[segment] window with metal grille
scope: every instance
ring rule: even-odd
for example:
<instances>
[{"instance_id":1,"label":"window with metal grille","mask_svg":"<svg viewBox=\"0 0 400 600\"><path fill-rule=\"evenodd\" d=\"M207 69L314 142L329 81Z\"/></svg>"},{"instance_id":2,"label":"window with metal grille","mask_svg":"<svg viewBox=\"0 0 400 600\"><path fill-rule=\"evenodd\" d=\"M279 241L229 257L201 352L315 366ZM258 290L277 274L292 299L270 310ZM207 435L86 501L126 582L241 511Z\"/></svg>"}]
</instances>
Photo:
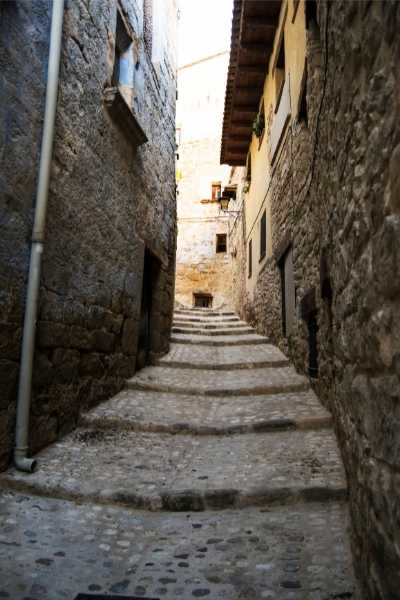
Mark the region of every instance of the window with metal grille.
<instances>
[{"instance_id":1,"label":"window with metal grille","mask_svg":"<svg viewBox=\"0 0 400 600\"><path fill-rule=\"evenodd\" d=\"M251 278L252 276L252 240L250 240L248 246L248 278Z\"/></svg>"},{"instance_id":2,"label":"window with metal grille","mask_svg":"<svg viewBox=\"0 0 400 600\"><path fill-rule=\"evenodd\" d=\"M219 253L226 253L227 251L227 235L225 234L216 234L216 252Z\"/></svg>"},{"instance_id":3,"label":"window with metal grille","mask_svg":"<svg viewBox=\"0 0 400 600\"><path fill-rule=\"evenodd\" d=\"M265 257L266 253L266 211L264 210L263 214L260 221L260 261Z\"/></svg>"}]
</instances>

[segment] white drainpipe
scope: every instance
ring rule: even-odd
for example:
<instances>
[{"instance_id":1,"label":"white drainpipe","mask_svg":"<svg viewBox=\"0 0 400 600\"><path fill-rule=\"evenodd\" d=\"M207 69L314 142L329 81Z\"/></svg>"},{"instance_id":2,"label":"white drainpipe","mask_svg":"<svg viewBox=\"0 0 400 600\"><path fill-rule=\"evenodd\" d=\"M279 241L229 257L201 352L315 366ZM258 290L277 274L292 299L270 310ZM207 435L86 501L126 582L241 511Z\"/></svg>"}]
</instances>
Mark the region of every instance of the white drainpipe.
<instances>
[{"instance_id":1,"label":"white drainpipe","mask_svg":"<svg viewBox=\"0 0 400 600\"><path fill-rule=\"evenodd\" d=\"M52 156L59 75L64 5L64 0L53 0L46 96L38 181L37 194L32 238L28 284L22 343L22 350L18 392L14 460L15 466L21 471L32 472L36 466L36 460L28 458L28 441L31 398L32 376L39 291L40 283L41 260L44 246L48 193Z\"/></svg>"}]
</instances>

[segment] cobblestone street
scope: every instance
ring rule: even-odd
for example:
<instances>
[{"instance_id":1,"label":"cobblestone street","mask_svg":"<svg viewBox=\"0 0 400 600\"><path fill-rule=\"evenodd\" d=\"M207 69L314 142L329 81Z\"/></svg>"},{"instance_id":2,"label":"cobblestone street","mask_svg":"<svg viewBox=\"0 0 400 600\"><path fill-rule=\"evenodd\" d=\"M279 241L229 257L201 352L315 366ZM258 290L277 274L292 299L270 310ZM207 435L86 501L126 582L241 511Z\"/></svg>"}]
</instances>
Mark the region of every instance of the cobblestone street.
<instances>
[{"instance_id":1,"label":"cobblestone street","mask_svg":"<svg viewBox=\"0 0 400 600\"><path fill-rule=\"evenodd\" d=\"M297 374L280 351L232 314L196 309L176 311L171 351L132 377L118 395L82 416L78 429L38 454L38 470L30 476L12 469L0 476L0 598L19 600L73 600L80 593L112 595L123 598L202 598L236 600L280 599L313 600L356 598L347 530L346 481L329 413L322 407L305 378Z\"/></svg>"}]
</instances>

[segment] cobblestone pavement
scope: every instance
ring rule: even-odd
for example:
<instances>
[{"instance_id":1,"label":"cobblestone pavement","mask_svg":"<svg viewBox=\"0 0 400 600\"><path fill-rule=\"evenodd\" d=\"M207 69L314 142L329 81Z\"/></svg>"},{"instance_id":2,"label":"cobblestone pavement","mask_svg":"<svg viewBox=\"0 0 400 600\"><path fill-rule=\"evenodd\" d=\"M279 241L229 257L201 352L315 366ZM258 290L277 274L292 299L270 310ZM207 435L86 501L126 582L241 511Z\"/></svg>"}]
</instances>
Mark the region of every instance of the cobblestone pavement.
<instances>
[{"instance_id":1,"label":"cobblestone pavement","mask_svg":"<svg viewBox=\"0 0 400 600\"><path fill-rule=\"evenodd\" d=\"M186 600L200 598L235 600L277 599L282 600L320 600L351 598L353 590L349 546L343 533L347 518L345 506L339 503L311 503L306 505L196 513L154 513L126 510L119 507L82 504L9 493L0 495L0 598L40 600L73 600L78 593L90 593L144 596L169 600L180 598Z\"/></svg>"},{"instance_id":2,"label":"cobblestone pavement","mask_svg":"<svg viewBox=\"0 0 400 600\"><path fill-rule=\"evenodd\" d=\"M247 335L197 336L209 341L195 346L195 334L172 345L170 353L137 374L120 394L81 417L80 428L38 454L38 470L29 476L11 469L0 478L0 597L21 600L74 599L79 592L155 598L202 598L236 600L282 599L317 600L356 598L347 533L346 481L329 413L322 407L305 378L297 374L280 351L260 336ZM196 310L179 312L178 318L197 319L228 327L239 322L235 315ZM258 340L250 345L249 336Z\"/></svg>"}]
</instances>

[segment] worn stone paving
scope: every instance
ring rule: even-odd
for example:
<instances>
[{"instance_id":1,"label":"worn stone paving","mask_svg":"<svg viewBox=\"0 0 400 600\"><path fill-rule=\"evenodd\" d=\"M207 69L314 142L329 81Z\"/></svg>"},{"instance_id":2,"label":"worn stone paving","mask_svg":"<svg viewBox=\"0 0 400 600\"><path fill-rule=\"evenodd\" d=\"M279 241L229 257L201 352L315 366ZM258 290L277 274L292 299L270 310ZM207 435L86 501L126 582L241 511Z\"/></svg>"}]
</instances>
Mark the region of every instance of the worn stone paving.
<instances>
[{"instance_id":1,"label":"worn stone paving","mask_svg":"<svg viewBox=\"0 0 400 600\"><path fill-rule=\"evenodd\" d=\"M266 337L256 334L229 335L229 336L220 335L211 337L206 335L197 334L191 333L193 334L173 333L170 340L174 343L179 343L199 345L216 346L255 344L264 344L269 341Z\"/></svg>"},{"instance_id":2,"label":"worn stone paving","mask_svg":"<svg viewBox=\"0 0 400 600\"><path fill-rule=\"evenodd\" d=\"M323 408L313 392L285 393L247 397L237 396L226 398L222 397L197 397L193 402L193 396L138 390L124 390L110 401L81 416L81 424L99 429L116 429L136 431L162 431L172 433L210 434L257 431L284 428L312 429L331 425L331 414Z\"/></svg>"},{"instance_id":3,"label":"worn stone paving","mask_svg":"<svg viewBox=\"0 0 400 600\"><path fill-rule=\"evenodd\" d=\"M199 436L158 434L109 430L98 431L82 428L38 454L40 468L27 479L25 474L14 471L3 478L9 487L40 492L64 498L84 498L94 500L120 502L124 504L153 510L162 508L179 509L181 503L185 511L211 506L244 506L252 503L263 504L277 500L284 502L301 497L314 499L345 497L346 485L335 439L330 430L282 431L263 436L255 433L230 436Z\"/></svg>"},{"instance_id":4,"label":"worn stone paving","mask_svg":"<svg viewBox=\"0 0 400 600\"><path fill-rule=\"evenodd\" d=\"M138 373L121 393L82 416L79 428L37 455L39 469L30 476L11 469L0 477L0 598L19 600L73 599L80 592L156 598L223 598L227 600L256 600L264 598L288 600L328 600L336 598L357 598L347 535L346 481L329 413L322 407L305 378L297 374L280 351L261 338L261 343L232 345L228 334L219 347L212 344L213 337L207 335L208 345L194 345L192 340L172 345L170 354ZM199 309L184 315L217 320L228 317Z\"/></svg>"},{"instance_id":5,"label":"worn stone paving","mask_svg":"<svg viewBox=\"0 0 400 600\"><path fill-rule=\"evenodd\" d=\"M282 391L303 391L309 389L309 384L306 378L297 374L292 367L266 368L258 368L253 371L240 369L233 369L228 372L224 371L171 368L160 366L145 367L134 377L127 382L128 387L132 389L145 389L179 393L190 393L200 395L252 395L262 393L278 393Z\"/></svg>"},{"instance_id":6,"label":"worn stone paving","mask_svg":"<svg viewBox=\"0 0 400 600\"><path fill-rule=\"evenodd\" d=\"M156 364L163 366L178 366L181 368L188 366L192 368L203 368L217 370L249 368L264 366L284 366L289 364L287 359L283 353L276 347L270 344L230 346L197 346L190 344L175 344L173 343L168 354L156 361Z\"/></svg>"},{"instance_id":7,"label":"worn stone paving","mask_svg":"<svg viewBox=\"0 0 400 600\"><path fill-rule=\"evenodd\" d=\"M0 497L0 598L40 600L73 600L79 592L144 596L169 600L203 598L231 600L259 599L300 600L326 600L336 598L352 598L353 588L349 545L343 532L347 519L346 507L340 503L312 503L304 505L196 513L152 513L128 510L112 506L81 504L4 492Z\"/></svg>"}]
</instances>

